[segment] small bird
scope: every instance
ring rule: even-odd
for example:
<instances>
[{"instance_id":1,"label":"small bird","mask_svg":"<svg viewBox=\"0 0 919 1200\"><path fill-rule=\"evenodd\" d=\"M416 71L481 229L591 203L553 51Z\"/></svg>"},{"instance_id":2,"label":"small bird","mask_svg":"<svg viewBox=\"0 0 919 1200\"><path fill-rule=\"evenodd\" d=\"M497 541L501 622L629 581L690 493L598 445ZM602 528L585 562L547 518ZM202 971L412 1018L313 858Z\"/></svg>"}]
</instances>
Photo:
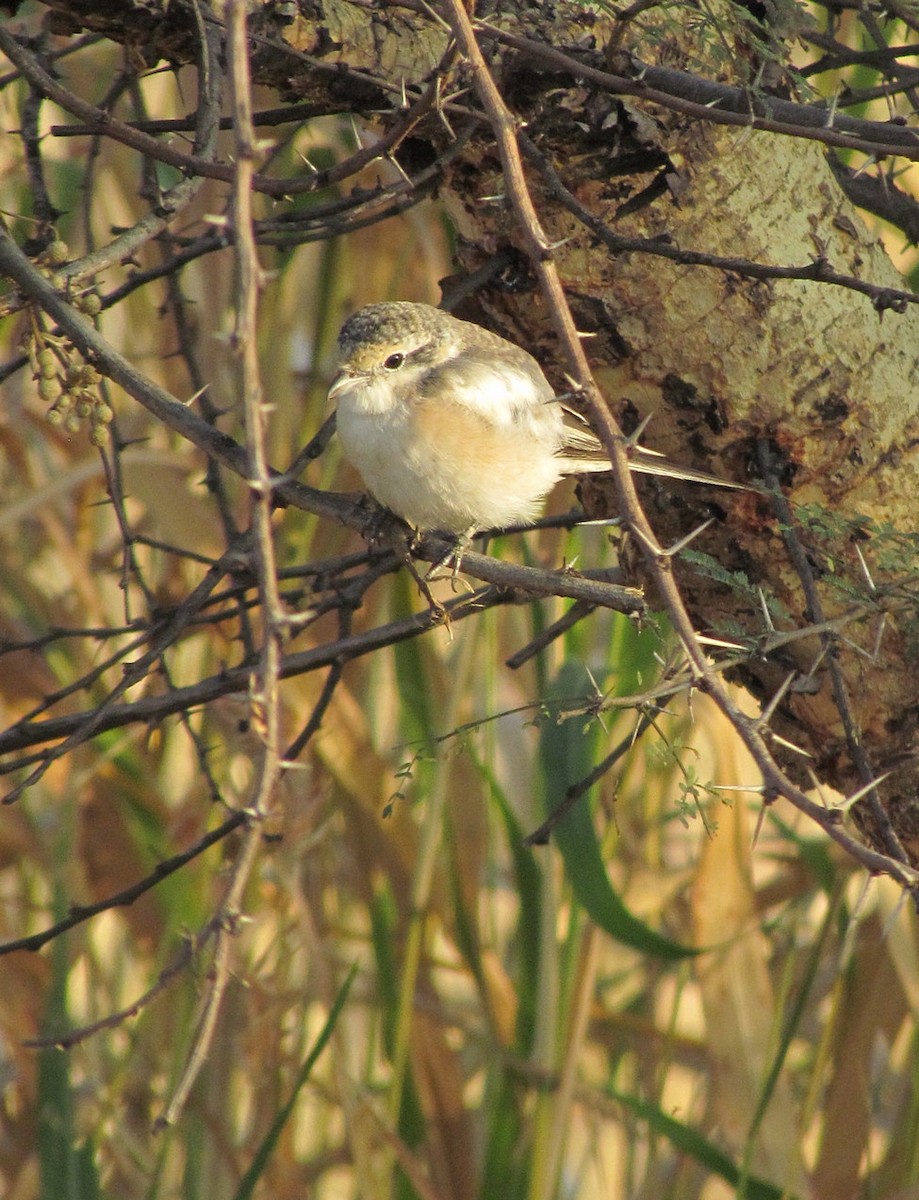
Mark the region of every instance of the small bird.
<instances>
[{"instance_id":1,"label":"small bird","mask_svg":"<svg viewBox=\"0 0 919 1200\"><path fill-rule=\"evenodd\" d=\"M526 350L479 326L422 303L386 302L364 306L345 321L338 337L339 369L328 396L337 403L337 427L346 459L360 472L374 498L419 531L442 531L456 535L462 547L479 530L534 522L550 489L564 476L611 470L609 457L584 420L557 397L537 362ZM728 487L740 486L691 469L674 466L650 450L633 448L630 466L635 471Z\"/></svg>"}]
</instances>

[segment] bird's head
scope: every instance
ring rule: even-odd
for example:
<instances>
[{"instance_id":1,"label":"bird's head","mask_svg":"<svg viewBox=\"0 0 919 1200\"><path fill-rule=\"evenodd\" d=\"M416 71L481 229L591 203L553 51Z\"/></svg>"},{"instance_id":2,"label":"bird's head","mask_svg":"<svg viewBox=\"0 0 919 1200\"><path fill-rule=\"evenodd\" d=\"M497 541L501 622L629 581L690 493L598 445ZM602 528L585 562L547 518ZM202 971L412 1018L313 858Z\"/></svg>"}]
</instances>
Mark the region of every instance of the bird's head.
<instances>
[{"instance_id":1,"label":"bird's head","mask_svg":"<svg viewBox=\"0 0 919 1200\"><path fill-rule=\"evenodd\" d=\"M340 405L344 402L367 412L384 412L409 399L415 392L420 380L426 372L442 363L457 352L456 322L446 314L428 305L404 302L387 302L369 305L357 311L344 324L338 338L339 370L330 388L329 398Z\"/></svg>"}]
</instances>

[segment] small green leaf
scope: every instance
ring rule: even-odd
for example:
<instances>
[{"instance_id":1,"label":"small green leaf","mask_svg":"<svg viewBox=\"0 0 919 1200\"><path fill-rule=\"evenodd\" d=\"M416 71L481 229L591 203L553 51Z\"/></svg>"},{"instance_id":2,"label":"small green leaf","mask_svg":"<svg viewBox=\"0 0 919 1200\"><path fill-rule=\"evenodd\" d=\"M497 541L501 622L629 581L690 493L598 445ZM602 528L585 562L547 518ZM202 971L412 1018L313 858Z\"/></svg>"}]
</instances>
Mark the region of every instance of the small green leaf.
<instances>
[{"instance_id":1,"label":"small green leaf","mask_svg":"<svg viewBox=\"0 0 919 1200\"><path fill-rule=\"evenodd\" d=\"M316 1062L330 1039L335 1026L342 1011L357 971L356 962L351 968L335 999L327 1018L312 1048L301 1066L288 1099L277 1113L269 1129L256 1151L251 1164L245 1173L235 1194L234 1200L248 1200L265 1170L269 1159L292 1112L299 1094L309 1077Z\"/></svg>"},{"instance_id":2,"label":"small green leaf","mask_svg":"<svg viewBox=\"0 0 919 1200\"><path fill-rule=\"evenodd\" d=\"M654 1131L667 1139L672 1145L733 1186L743 1185L742 1194L745 1200L794 1200L793 1196L781 1187L755 1177L744 1175L740 1167L696 1130L666 1114L658 1106L633 1096L608 1088L606 1094L649 1123Z\"/></svg>"},{"instance_id":3,"label":"small green leaf","mask_svg":"<svg viewBox=\"0 0 919 1200\"><path fill-rule=\"evenodd\" d=\"M569 883L576 898L594 922L618 941L642 953L669 960L686 957L696 952L659 934L633 915L610 884L586 795L571 808L554 829L554 837L564 860ZM593 721L587 737L583 736L583 723L579 720L558 720L543 725L540 752L546 806L549 813L563 800L569 788L587 775L594 764L597 749L599 722ZM581 663L570 661L562 667L551 692L558 697L589 696L593 687Z\"/></svg>"}]
</instances>

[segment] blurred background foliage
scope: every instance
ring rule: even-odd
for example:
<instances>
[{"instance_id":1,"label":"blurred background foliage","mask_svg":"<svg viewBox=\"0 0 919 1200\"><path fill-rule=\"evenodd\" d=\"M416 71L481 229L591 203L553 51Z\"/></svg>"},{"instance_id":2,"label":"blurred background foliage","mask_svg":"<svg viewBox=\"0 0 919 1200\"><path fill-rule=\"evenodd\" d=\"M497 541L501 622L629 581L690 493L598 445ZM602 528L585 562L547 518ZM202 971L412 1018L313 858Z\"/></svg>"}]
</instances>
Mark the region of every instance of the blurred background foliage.
<instances>
[{"instance_id":1,"label":"blurred background foliage","mask_svg":"<svg viewBox=\"0 0 919 1200\"><path fill-rule=\"evenodd\" d=\"M595 702L643 693L668 661L667 629L599 613L515 671L504 661L565 611L568 602L549 600L499 609L349 664L300 767L285 774L234 943L232 977L209 1058L177 1126L151 1133L185 1062L211 965L205 949L173 976L168 965L213 913L236 842L231 835L138 899L63 933L40 953L19 950L0 959L0 1189L6 1197L363 1197L435 1200L643 1197L919 1197L916 921L891 883L867 880L785 806L763 807L754 769L703 697L676 697L543 847L523 841L591 765L637 729L639 714ZM56 713L86 710L118 681L133 621L185 597L225 544L225 527L200 455L120 396L111 396L135 568L126 568L124 539L87 429L53 427L28 368L3 371L0 633L0 701L5 729L57 693ZM59 760L0 817L0 935L5 942L46 928L72 908L115 895L197 840L247 796L254 740L243 695L174 720L102 734ZM433 201L345 237L265 251L259 353L272 416L270 461L283 467L322 423L339 321L362 303L389 297L435 302L450 267L451 232ZM182 398L206 382L212 404L227 407L233 286L229 251L202 256L102 312L99 327L135 364ZM143 215L149 165L107 139L47 137L41 150L60 235L75 258ZM182 117L196 86L184 71L129 74L117 48L102 40L66 58L67 85L92 99L122 80L121 116ZM543 530L499 539L491 553L545 564L615 562L606 532ZM291 510L277 516L277 547L285 569L362 549L353 533ZM196 682L233 660L237 627L231 619L190 630L168 654L169 687ZM359 128L327 117L279 137L276 155L322 167L352 152ZM31 196L19 137L0 141L0 204L20 242L30 234ZM352 620L359 632L420 605L404 572L373 587ZM317 672L285 681L282 702L289 741L316 704L324 678ZM198 230L223 213L223 188L207 184L173 237ZM333 444L306 476L315 486L359 489ZM26 89L5 75L0 100L4 130L20 128ZM16 363L29 318L20 312L2 323L3 362ZM176 248L160 240L104 285L157 265ZM30 1044L102 1021L103 1027L66 1050ZM226 506L240 526L246 521L246 489L226 476ZM333 637L330 617L296 637L294 651ZM44 103L41 129L71 118ZM98 666L98 676L77 695L66 690ZM104 1023L155 988L138 1012ZM242 436L231 412L222 427Z\"/></svg>"}]
</instances>

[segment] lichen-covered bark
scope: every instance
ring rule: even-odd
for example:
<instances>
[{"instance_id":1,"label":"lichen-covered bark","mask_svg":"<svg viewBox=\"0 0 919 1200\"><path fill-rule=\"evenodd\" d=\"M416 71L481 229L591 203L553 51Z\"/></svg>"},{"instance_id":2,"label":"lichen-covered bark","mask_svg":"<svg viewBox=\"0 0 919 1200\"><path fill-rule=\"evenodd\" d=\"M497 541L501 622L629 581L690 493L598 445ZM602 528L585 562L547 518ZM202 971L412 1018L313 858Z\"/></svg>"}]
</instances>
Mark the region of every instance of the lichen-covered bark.
<instances>
[{"instance_id":1,"label":"lichen-covered bark","mask_svg":"<svg viewBox=\"0 0 919 1200\"><path fill-rule=\"evenodd\" d=\"M915 847L913 763L918 695L913 531L917 528L917 357L919 312L879 315L868 298L825 283L796 280L759 281L637 253L613 255L550 197L535 170L531 180L580 329L588 332L598 380L619 418L632 427L653 413L645 441L674 458L742 479L757 477L756 440L768 439L780 457L785 492L799 511L797 529L814 575L826 621L858 613L837 628L829 649L817 634L804 632L813 619L769 502L755 495L716 494L652 484L646 488L648 512L662 537L676 541L713 512L719 517L676 566L700 631L770 641L764 602L777 632L796 636L743 667L744 679L766 704L792 671L797 677L773 719L773 728L812 756L809 764L821 781L851 794L863 785L849 753L839 707L826 667L829 652L841 663L858 734L876 771L892 771L884 789L900 836ZM603 117L603 134L595 132L603 100L588 89L555 90L552 108L531 82L527 130L579 203L622 236L665 239L676 247L782 266L806 266L818 255L840 272L887 287L902 284L883 249L842 195L818 145L768 134L692 124L657 110L657 128L635 127L625 106ZM464 160L445 198L463 237L460 256L474 269L515 235L506 214L476 199L496 191L495 164L481 147L478 180ZM494 306L528 344L543 345L549 320L537 299L500 297ZM605 512L613 494L591 485L587 501ZM787 754L787 765L802 777L802 756ZM656 195L648 185L656 175L667 179Z\"/></svg>"},{"instance_id":2,"label":"lichen-covered bark","mask_svg":"<svg viewBox=\"0 0 919 1200\"><path fill-rule=\"evenodd\" d=\"M558 251L560 269L582 312L581 325L606 352L597 362L598 378L618 415L635 422L653 413L646 440L673 458L722 471L735 479L757 474L755 441L767 437L784 460L785 491L795 506L804 506L797 529L816 579L826 620L859 610L861 615L840 627L831 649L841 663L860 735L876 770L894 770L887 786L903 836L912 838L912 774L917 712L917 636L914 576L919 484L917 358L919 312L877 314L869 299L842 288L801 281L755 282L639 254L613 257L577 229L571 217L549 210L549 229L563 244ZM594 176L572 185L579 200L624 235L667 238L680 247L783 265L805 265L819 253L839 271L894 288L901 283L875 235L870 235L839 191L818 146L763 134L699 128L660 136L681 166L679 200L666 192L631 216L616 220L622 189ZM768 502L754 496L686 494L685 505L673 505L674 487L648 487L648 513L663 536L680 537L706 515L708 499L725 515L691 547L712 559L678 568L701 630L768 638L759 588L779 631L791 633L811 623L802 589ZM743 677L767 702L791 670L800 676L776 714L775 729L810 753L818 778L850 793L859 789L819 637L810 633L747 665ZM878 592L873 597L860 552ZM720 569L737 576L727 584Z\"/></svg>"},{"instance_id":3,"label":"lichen-covered bark","mask_svg":"<svg viewBox=\"0 0 919 1200\"><path fill-rule=\"evenodd\" d=\"M797 673L772 725L810 754L818 778L851 793L860 787L827 668L828 654L839 660L860 738L875 771L891 770L883 791L900 833L919 852L913 762L919 695L914 588L919 458L917 447L917 311L879 316L868 297L817 281L763 281L632 252L614 255L554 197L537 167L529 177L542 220L559 244L555 254L580 328L587 332L598 379L617 414L631 426L653 413L645 441L676 459L744 479L757 477L756 442L765 438L782 458L784 489L798 509L794 522L829 621L850 613L828 645L806 628L813 619L769 501L755 494L715 494L649 484L648 512L664 540L679 538L711 512L718 518L676 566L700 630L768 642L773 630L790 635L783 645L745 663L742 676L766 703L791 671ZM806 266L815 256L860 279L897 287L899 281L881 246L844 199L817 143L709 125L617 96L492 44L494 71L538 150L581 204L618 234L667 240L681 248L781 265ZM312 0L297 7L267 3L252 16L260 31L256 67L260 81L340 110L397 109L402 83L424 84L445 55L447 31L419 9ZM523 241L501 195L500 163L484 122L451 166L440 192L458 229L460 262L472 270ZM592 49L600 66L613 25L578 4L533 5L501 3L488 19L551 45ZM479 299L494 321L552 365L549 313L528 282L523 254L513 289L492 284ZM191 7L148 2L123 5L123 40L132 41L131 13L143 13L146 45L167 56L192 57L195 41ZM689 50L677 23L627 48L646 62L686 67ZM112 4L52 0L57 19L117 36L118 11ZM339 84L326 68L339 61L367 72L386 86ZM462 64L454 64L442 90L475 107ZM442 149L449 136L447 123L432 116L412 134ZM711 77L724 77L724 41L714 39ZM692 69L703 70L707 45L700 39L692 47ZM271 49L268 33L300 51L301 58ZM587 500L601 509L610 497L594 488Z\"/></svg>"}]
</instances>

